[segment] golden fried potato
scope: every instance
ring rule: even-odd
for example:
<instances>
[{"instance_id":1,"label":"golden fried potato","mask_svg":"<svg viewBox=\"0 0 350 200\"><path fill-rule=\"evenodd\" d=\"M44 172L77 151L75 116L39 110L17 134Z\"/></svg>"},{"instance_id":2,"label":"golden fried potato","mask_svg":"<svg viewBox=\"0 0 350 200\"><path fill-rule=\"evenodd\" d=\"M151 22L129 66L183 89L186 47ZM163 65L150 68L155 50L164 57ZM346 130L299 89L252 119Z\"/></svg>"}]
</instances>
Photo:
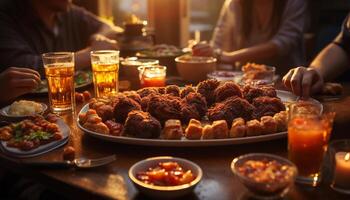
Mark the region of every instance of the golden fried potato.
<instances>
[{"instance_id":1,"label":"golden fried potato","mask_svg":"<svg viewBox=\"0 0 350 200\"><path fill-rule=\"evenodd\" d=\"M169 119L171 120L167 120L165 123L162 134L162 138L167 139L181 139L182 135L183 135L183 131L180 120L174 119Z\"/></svg>"},{"instance_id":2,"label":"golden fried potato","mask_svg":"<svg viewBox=\"0 0 350 200\"><path fill-rule=\"evenodd\" d=\"M280 112L275 114L274 117L273 117L277 125L277 132L279 132L286 131L287 129L287 113L286 111L282 111Z\"/></svg>"},{"instance_id":3,"label":"golden fried potato","mask_svg":"<svg viewBox=\"0 0 350 200\"><path fill-rule=\"evenodd\" d=\"M261 118L260 122L263 128L263 133L266 134L276 133L277 131L277 123L274 119L273 117L269 116L265 116L261 117Z\"/></svg>"},{"instance_id":4,"label":"golden fried potato","mask_svg":"<svg viewBox=\"0 0 350 200\"><path fill-rule=\"evenodd\" d=\"M246 136L246 129L247 129L245 124L245 120L242 118L237 118L233 120L231 129L229 135L230 137L234 138L238 137L242 137Z\"/></svg>"},{"instance_id":5,"label":"golden fried potato","mask_svg":"<svg viewBox=\"0 0 350 200\"><path fill-rule=\"evenodd\" d=\"M211 125L205 125L202 132L202 139L214 139L214 135L213 128Z\"/></svg>"},{"instance_id":6,"label":"golden fried potato","mask_svg":"<svg viewBox=\"0 0 350 200\"><path fill-rule=\"evenodd\" d=\"M107 134L105 135L109 134L109 129L106 124L105 124L102 122L95 123L87 122L82 126L85 128L91 131L98 132L96 133Z\"/></svg>"},{"instance_id":7,"label":"golden fried potato","mask_svg":"<svg viewBox=\"0 0 350 200\"><path fill-rule=\"evenodd\" d=\"M216 139L221 139L228 138L229 133L227 132L229 132L227 122L224 120L216 120L218 121L214 121L212 125L214 137Z\"/></svg>"},{"instance_id":8,"label":"golden fried potato","mask_svg":"<svg viewBox=\"0 0 350 200\"><path fill-rule=\"evenodd\" d=\"M255 119L256 120L251 120L246 122L247 134L245 135L250 136L257 136L262 134L263 132L263 127L262 127L260 122L259 121Z\"/></svg>"},{"instance_id":9,"label":"golden fried potato","mask_svg":"<svg viewBox=\"0 0 350 200\"><path fill-rule=\"evenodd\" d=\"M198 120L192 119L191 118L190 122L187 127L185 131L185 136L186 138L191 140L200 139L202 136L202 131L203 129L200 122Z\"/></svg>"}]
</instances>

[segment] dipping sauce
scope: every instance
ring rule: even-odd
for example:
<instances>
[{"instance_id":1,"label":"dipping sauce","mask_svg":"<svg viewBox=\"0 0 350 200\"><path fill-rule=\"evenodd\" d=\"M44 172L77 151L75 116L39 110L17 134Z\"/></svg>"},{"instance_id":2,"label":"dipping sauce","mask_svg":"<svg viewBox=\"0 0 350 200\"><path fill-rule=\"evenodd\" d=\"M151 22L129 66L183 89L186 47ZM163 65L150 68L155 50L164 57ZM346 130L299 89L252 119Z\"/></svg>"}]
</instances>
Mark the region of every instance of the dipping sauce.
<instances>
[{"instance_id":1,"label":"dipping sauce","mask_svg":"<svg viewBox=\"0 0 350 200\"><path fill-rule=\"evenodd\" d=\"M293 170L290 166L281 164L277 161L273 160L261 159L263 160L248 160L241 165L243 166L238 167L238 172L242 175L254 182L257 183L272 184L277 186L278 185L283 185L287 183L292 182L291 181L293 177ZM273 189L273 187L270 188Z\"/></svg>"},{"instance_id":2,"label":"dipping sauce","mask_svg":"<svg viewBox=\"0 0 350 200\"><path fill-rule=\"evenodd\" d=\"M143 172L143 171L137 173L136 176L137 179L147 184L159 186L176 186L190 183L191 182L196 178L193 174L191 170L185 170L176 162L160 162L159 164L154 167L149 168L148 170Z\"/></svg>"}]
</instances>

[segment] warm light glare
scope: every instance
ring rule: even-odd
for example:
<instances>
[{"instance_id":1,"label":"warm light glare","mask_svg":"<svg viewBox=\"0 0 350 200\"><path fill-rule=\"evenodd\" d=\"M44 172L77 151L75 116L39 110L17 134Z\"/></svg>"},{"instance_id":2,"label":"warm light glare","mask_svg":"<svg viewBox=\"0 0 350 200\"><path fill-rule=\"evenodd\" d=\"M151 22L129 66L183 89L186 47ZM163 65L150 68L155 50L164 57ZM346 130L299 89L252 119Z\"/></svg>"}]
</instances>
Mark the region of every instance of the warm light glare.
<instances>
[{"instance_id":1,"label":"warm light glare","mask_svg":"<svg viewBox=\"0 0 350 200\"><path fill-rule=\"evenodd\" d=\"M346 160L344 161L349 161L350 159L350 153L347 153L344 158Z\"/></svg>"}]
</instances>

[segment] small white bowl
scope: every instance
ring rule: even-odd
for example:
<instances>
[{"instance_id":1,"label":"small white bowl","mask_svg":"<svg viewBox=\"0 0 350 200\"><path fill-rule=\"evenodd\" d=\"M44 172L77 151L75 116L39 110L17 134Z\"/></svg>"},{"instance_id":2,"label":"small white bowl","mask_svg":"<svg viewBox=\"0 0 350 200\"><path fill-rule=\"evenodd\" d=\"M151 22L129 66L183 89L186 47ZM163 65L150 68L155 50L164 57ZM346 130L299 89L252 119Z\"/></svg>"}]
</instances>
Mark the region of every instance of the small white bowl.
<instances>
[{"instance_id":1,"label":"small white bowl","mask_svg":"<svg viewBox=\"0 0 350 200\"><path fill-rule=\"evenodd\" d=\"M32 116L30 115L12 115L8 113L11 105L7 105L9 106L4 107L0 110L0 114L6 118L11 121L17 120L21 120L27 117ZM44 113L48 108L48 106L44 103L40 103L42 107L41 111L37 113L32 114L34 115L38 114L40 115Z\"/></svg>"},{"instance_id":2,"label":"small white bowl","mask_svg":"<svg viewBox=\"0 0 350 200\"><path fill-rule=\"evenodd\" d=\"M158 157L153 157L142 160L134 164L129 170L129 177L137 188L139 189L139 191L150 197L161 199L167 199L180 197L185 195L193 191L195 187L200 181L202 179L203 173L200 167L195 163L185 159L175 157L167 156L162 156ZM175 186L158 186L147 184L137 179L136 176L137 172L146 171L151 167L157 166L159 162L170 162L168 161L176 162L182 167L186 170L191 170L193 174L197 177L191 182L187 184Z\"/></svg>"}]
</instances>

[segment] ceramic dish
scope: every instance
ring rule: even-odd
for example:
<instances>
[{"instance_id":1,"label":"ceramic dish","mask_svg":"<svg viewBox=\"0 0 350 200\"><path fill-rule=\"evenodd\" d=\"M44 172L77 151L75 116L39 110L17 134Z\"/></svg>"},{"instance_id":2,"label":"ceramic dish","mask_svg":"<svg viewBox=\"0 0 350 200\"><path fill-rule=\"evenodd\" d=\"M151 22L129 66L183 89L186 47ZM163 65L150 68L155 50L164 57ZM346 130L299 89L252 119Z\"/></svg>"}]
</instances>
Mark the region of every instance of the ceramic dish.
<instances>
[{"instance_id":1,"label":"ceramic dish","mask_svg":"<svg viewBox=\"0 0 350 200\"><path fill-rule=\"evenodd\" d=\"M6 144L7 141L1 141L0 144L0 149L6 154L13 157L22 158L26 158L38 156L44 154L60 147L67 143L69 138L70 133L70 129L68 125L61 119L58 119L56 123L58 125L63 137L60 140L51 142L47 144L42 145L34 149L27 151L23 151L17 148L9 147Z\"/></svg>"},{"instance_id":2,"label":"ceramic dish","mask_svg":"<svg viewBox=\"0 0 350 200\"><path fill-rule=\"evenodd\" d=\"M143 193L154 198L164 199L171 198L175 198L183 196L193 191L196 186L200 181L202 179L203 173L201 169L198 165L191 161L181 158L166 156L162 156L158 157L154 157L145 159L138 162L133 165L129 170L129 177L137 188ZM136 176L137 173L143 171L147 171L148 168L156 166L159 162L169 162L169 161L173 162L177 162L183 169L187 170L191 170L196 179L187 184L180 185L176 186L158 186L147 184L137 179Z\"/></svg>"},{"instance_id":3,"label":"ceramic dish","mask_svg":"<svg viewBox=\"0 0 350 200\"><path fill-rule=\"evenodd\" d=\"M289 190L290 186L295 183L294 182L297 175L297 169L295 165L290 161L282 157L270 154L258 153L254 153L250 154L247 154L236 158L232 161L231 166L232 171L243 185L251 192L253 197L259 199L274 199L283 197ZM247 168L247 172L252 173L251 175L259 181L254 180L241 172L240 172L239 168L243 166L247 162L253 162L257 161L258 163L265 162L275 162L269 165L270 168L263 168L266 170L266 174L262 169L258 169L255 171L251 168ZM278 168L277 167L272 169L271 165L276 164L281 166L280 171L276 172ZM268 178L272 178L272 181L266 182ZM257 177L257 173L261 175L261 178ZM270 174L275 172L274 177ZM258 168L261 167L258 165L254 165Z\"/></svg>"}]
</instances>

